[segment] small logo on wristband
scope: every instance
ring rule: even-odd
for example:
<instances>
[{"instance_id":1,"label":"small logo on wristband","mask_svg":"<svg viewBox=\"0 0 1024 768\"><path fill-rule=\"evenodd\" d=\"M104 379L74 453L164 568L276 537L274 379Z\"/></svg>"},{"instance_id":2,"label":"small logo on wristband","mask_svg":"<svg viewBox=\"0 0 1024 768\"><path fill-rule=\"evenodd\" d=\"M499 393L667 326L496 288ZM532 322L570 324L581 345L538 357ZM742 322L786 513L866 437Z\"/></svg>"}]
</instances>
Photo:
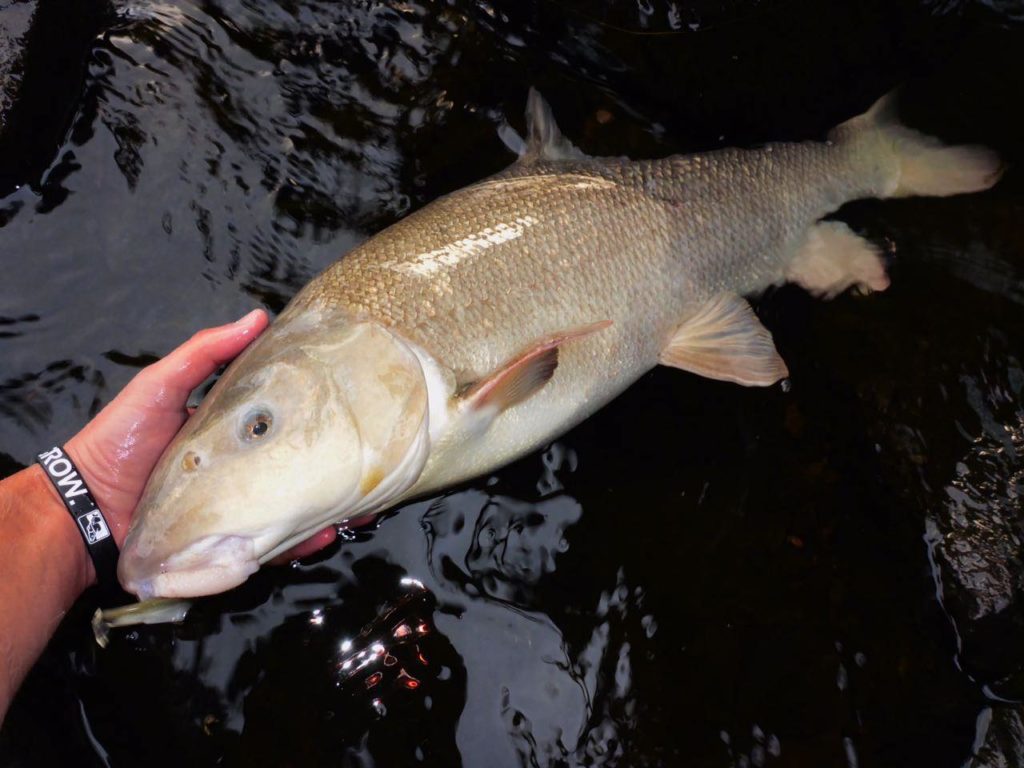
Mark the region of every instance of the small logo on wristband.
<instances>
[{"instance_id":1,"label":"small logo on wristband","mask_svg":"<svg viewBox=\"0 0 1024 768\"><path fill-rule=\"evenodd\" d=\"M77 517L76 520L88 544L91 545L110 537L110 531L101 514L95 511Z\"/></svg>"}]
</instances>

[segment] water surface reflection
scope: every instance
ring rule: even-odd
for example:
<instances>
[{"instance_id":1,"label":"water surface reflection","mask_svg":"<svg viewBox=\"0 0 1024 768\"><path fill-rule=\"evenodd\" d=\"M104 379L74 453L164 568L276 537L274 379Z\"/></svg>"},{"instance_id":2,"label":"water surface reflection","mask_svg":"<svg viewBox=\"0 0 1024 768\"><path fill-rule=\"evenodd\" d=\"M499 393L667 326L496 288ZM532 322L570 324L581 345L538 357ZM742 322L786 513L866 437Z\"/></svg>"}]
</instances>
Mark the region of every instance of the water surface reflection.
<instances>
[{"instance_id":1,"label":"water surface reflection","mask_svg":"<svg viewBox=\"0 0 1024 768\"><path fill-rule=\"evenodd\" d=\"M276 311L323 265L404 214L511 161L498 133L519 117L528 85L547 94L566 133L589 152L639 157L816 136L901 81L907 119L951 140L990 142L1012 166L999 188L975 198L857 203L840 213L892 255L893 288L886 294L821 303L790 287L768 293L757 306L792 370L792 390L747 391L666 370L654 371L608 408L541 453L442 496L417 502L296 567L264 570L239 590L200 603L185 625L119 633L104 654L90 644L86 607L69 619L23 691L0 737L1 765L389 765L992 766L1024 760L1022 550L1024 218L1024 67L1020 11L1002 2L673 2L319 2L315 0L96 3L84 77L61 142L29 141L0 160L22 186L0 199L0 245L6 258L0 297L0 472L14 471L43 442L72 433L143 366L199 327L232 319L257 303Z\"/></svg>"}]
</instances>

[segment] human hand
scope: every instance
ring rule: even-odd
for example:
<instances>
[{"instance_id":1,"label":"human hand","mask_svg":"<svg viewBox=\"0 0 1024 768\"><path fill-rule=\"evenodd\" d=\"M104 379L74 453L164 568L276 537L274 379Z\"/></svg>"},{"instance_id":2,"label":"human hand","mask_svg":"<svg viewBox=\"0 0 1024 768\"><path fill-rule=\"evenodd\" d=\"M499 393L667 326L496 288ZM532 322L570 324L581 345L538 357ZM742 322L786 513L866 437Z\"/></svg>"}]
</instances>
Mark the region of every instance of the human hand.
<instances>
[{"instance_id":1,"label":"human hand","mask_svg":"<svg viewBox=\"0 0 1024 768\"><path fill-rule=\"evenodd\" d=\"M106 517L116 542L122 546L133 514L155 465L188 416L186 405L190 393L223 364L233 359L269 325L266 313L258 309L232 324L201 331L161 360L140 372L93 420L64 445ZM18 686L56 628L63 615L86 587L95 582L95 571L73 522L64 510L60 496L39 466L33 465L0 481L0 596L0 608L5 618L5 631L0 633L0 723ZM281 558L286 559L308 555L335 540L334 526L322 530Z\"/></svg>"},{"instance_id":2,"label":"human hand","mask_svg":"<svg viewBox=\"0 0 1024 768\"><path fill-rule=\"evenodd\" d=\"M132 516L148 479L161 455L187 418L186 404L190 393L221 366L234 358L269 325L269 318L263 310L255 310L234 323L200 331L162 359L139 372L115 398L65 446L105 515L117 544L122 545Z\"/></svg>"}]
</instances>

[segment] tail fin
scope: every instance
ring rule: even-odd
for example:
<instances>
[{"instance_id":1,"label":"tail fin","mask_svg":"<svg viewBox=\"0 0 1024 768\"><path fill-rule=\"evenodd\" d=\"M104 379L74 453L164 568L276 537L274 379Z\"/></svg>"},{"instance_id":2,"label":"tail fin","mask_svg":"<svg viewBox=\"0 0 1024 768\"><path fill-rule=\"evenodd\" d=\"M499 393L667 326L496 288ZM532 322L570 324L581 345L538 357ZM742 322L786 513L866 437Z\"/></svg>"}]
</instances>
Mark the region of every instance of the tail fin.
<instances>
[{"instance_id":1,"label":"tail fin","mask_svg":"<svg viewBox=\"0 0 1024 768\"><path fill-rule=\"evenodd\" d=\"M945 196L983 191L997 182L1005 169L999 157L994 151L979 145L946 146L937 139L901 125L896 116L894 93L890 93L880 99L865 113L841 124L830 133L829 138L838 142L856 142L874 156L874 161L884 169L883 196L902 197L918 195Z\"/></svg>"}]
</instances>

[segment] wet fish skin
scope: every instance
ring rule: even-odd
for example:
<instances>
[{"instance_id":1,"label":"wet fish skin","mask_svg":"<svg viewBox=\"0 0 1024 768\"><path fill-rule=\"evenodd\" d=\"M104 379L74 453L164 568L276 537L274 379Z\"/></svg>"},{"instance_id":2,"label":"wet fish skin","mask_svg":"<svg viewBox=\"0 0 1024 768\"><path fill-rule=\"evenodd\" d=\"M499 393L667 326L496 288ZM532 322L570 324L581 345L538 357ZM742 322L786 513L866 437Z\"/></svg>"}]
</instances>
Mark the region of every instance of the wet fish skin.
<instances>
[{"instance_id":1,"label":"wet fish skin","mask_svg":"<svg viewBox=\"0 0 1024 768\"><path fill-rule=\"evenodd\" d=\"M528 112L529 136L521 159L503 173L441 198L375 236L334 264L301 291L266 333L235 361L168 448L147 488L128 535L119 572L123 586L143 597L190 597L225 590L243 581L256 567L331 522L378 512L402 501L495 469L547 442L588 416L658 363L732 382L767 386L788 374L768 334L741 296L790 279L827 298L852 285L878 291L889 285L878 250L838 222L822 222L820 218L852 198L917 194L943 195L982 190L996 182L1001 167L995 154L978 147L948 147L897 124L886 101L835 129L829 143L782 144L652 160L586 157L561 136L545 103L532 92ZM257 439L253 431L254 413L274 424Z\"/></svg>"},{"instance_id":2,"label":"wet fish skin","mask_svg":"<svg viewBox=\"0 0 1024 768\"><path fill-rule=\"evenodd\" d=\"M289 313L326 306L355 317L372 317L429 353L453 382L452 391L485 377L535 340L555 331L610 319L611 328L560 350L559 369L552 381L525 404L503 414L491 428L488 446L459 456L432 451L431 462L414 492L425 492L487 471L531 450L592 414L653 366L679 327L716 295L748 295L793 277L788 268L819 220L849 200L907 193L898 189L901 166L899 143L914 147L938 144L896 124L886 101L833 131L833 141L766 145L759 149L732 149L654 160L586 157L562 138L545 103L531 94L531 134L526 157L498 175L445 196L381 232L332 265L293 300ZM967 188L987 188L998 176L998 158L973 147L964 161L975 174ZM884 288L888 282L875 248L860 240L874 283L867 288Z\"/></svg>"}]
</instances>

